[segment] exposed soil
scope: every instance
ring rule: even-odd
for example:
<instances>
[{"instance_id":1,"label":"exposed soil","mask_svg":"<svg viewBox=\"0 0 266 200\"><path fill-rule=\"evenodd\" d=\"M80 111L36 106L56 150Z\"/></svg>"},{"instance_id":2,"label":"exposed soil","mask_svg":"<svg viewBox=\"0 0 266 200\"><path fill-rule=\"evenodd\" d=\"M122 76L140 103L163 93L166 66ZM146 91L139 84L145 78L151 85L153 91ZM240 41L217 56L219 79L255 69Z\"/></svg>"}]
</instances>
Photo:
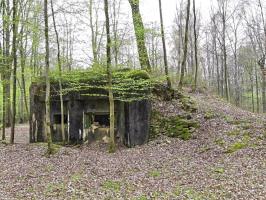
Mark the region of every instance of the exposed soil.
<instances>
[{"instance_id":1,"label":"exposed soil","mask_svg":"<svg viewBox=\"0 0 266 200\"><path fill-rule=\"evenodd\" d=\"M173 138L161 137L142 146L130 149L120 146L116 153L112 154L107 153L107 146L103 144L84 145L80 147L61 147L58 153L49 158L45 157L46 144L25 144L27 140L25 133L17 134L18 142L24 144L8 145L0 144L0 199L127 199L234 199L238 200L243 199L248 200L259 199L264 200L266 196L266 143L265 126L266 120L264 116L253 114L230 105L221 100L205 94L194 94L193 98L197 103L199 110L194 116L201 124L201 128L193 134L193 139L186 141ZM178 101L172 102L157 102L157 106L171 114L180 113Z\"/></svg>"}]
</instances>

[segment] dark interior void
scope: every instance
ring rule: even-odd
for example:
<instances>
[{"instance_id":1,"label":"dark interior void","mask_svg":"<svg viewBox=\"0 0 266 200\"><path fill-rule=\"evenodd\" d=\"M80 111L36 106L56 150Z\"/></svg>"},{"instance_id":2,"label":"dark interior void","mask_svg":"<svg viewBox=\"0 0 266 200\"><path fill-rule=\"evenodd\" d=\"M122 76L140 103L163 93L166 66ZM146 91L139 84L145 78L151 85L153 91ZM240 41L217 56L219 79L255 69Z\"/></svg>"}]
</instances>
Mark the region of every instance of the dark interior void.
<instances>
[{"instance_id":1,"label":"dark interior void","mask_svg":"<svg viewBox=\"0 0 266 200\"><path fill-rule=\"evenodd\" d=\"M55 114L54 117L54 124L61 124L61 114ZM67 115L64 115L64 124L67 124L68 118L67 120Z\"/></svg>"},{"instance_id":2,"label":"dark interior void","mask_svg":"<svg viewBox=\"0 0 266 200\"><path fill-rule=\"evenodd\" d=\"M99 115L94 115L94 122L99 123L99 125L104 126L109 126L110 122L110 119L109 114L97 114Z\"/></svg>"}]
</instances>

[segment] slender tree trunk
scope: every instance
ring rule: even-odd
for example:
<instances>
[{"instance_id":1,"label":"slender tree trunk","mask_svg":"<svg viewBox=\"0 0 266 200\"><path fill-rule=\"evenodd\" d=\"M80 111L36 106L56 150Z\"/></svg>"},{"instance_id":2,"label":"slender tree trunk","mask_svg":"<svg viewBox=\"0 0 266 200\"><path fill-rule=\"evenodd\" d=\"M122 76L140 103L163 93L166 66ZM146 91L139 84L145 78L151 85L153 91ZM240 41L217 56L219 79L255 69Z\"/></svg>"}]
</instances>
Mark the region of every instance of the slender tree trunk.
<instances>
[{"instance_id":1,"label":"slender tree trunk","mask_svg":"<svg viewBox=\"0 0 266 200\"><path fill-rule=\"evenodd\" d=\"M162 6L161 0L159 0L159 7L160 15L161 29L161 33L163 48L164 60L165 74L166 76L168 89L172 89L171 81L169 75L168 63L167 56L166 44L165 40L164 25L163 21Z\"/></svg>"},{"instance_id":2,"label":"slender tree trunk","mask_svg":"<svg viewBox=\"0 0 266 200\"><path fill-rule=\"evenodd\" d=\"M13 0L13 10L12 8L13 14L13 21L12 19L13 25L12 29L13 33L12 51L13 61L13 90L12 109L12 113L11 128L10 143L13 144L14 142L15 129L16 117L16 94L17 88L16 84L17 80L17 42L17 23L18 25L17 16L17 0Z\"/></svg>"},{"instance_id":3,"label":"slender tree trunk","mask_svg":"<svg viewBox=\"0 0 266 200\"><path fill-rule=\"evenodd\" d=\"M142 69L144 69L148 71L151 71L151 67L148 55L148 52L145 43L145 30L144 26L140 12L139 7L139 0L129 0L132 12L133 22L135 33L136 38L137 42L138 51L140 64Z\"/></svg>"},{"instance_id":4,"label":"slender tree trunk","mask_svg":"<svg viewBox=\"0 0 266 200\"><path fill-rule=\"evenodd\" d=\"M265 92L266 88L266 76L264 75L262 75L262 80L263 78L262 85L262 101L263 109L263 113L266 113L266 90Z\"/></svg>"},{"instance_id":5,"label":"slender tree trunk","mask_svg":"<svg viewBox=\"0 0 266 200\"><path fill-rule=\"evenodd\" d=\"M259 92L259 87L258 80L257 67L255 67L255 74L256 88L256 98L257 102L256 100L257 104L257 113L261 112L260 111L260 107Z\"/></svg>"},{"instance_id":6,"label":"slender tree trunk","mask_svg":"<svg viewBox=\"0 0 266 200\"><path fill-rule=\"evenodd\" d=\"M10 55L10 40L11 36L10 29L10 13L10 1L8 0L4 0L6 1L2 1L5 3L4 8L5 11L3 20L5 32L5 42L4 40L5 48L5 72L5 76L4 74L5 80L5 87L3 92L5 96L5 103L6 101L5 108L5 120L6 124L5 125L6 127L10 127L11 125L11 101L10 84L12 63Z\"/></svg>"},{"instance_id":7,"label":"slender tree trunk","mask_svg":"<svg viewBox=\"0 0 266 200\"><path fill-rule=\"evenodd\" d=\"M26 58L26 54L25 56L26 52L25 53L26 49L26 47L24 50L23 43L23 35L24 31L23 27L20 32L20 38L21 36L20 43L20 52L21 68L21 82L22 86L21 84L22 90L22 96L25 106L26 113L27 115L27 120L29 117L29 112L27 100L26 87L25 74ZM26 38L26 42L27 44L27 40Z\"/></svg>"},{"instance_id":8,"label":"slender tree trunk","mask_svg":"<svg viewBox=\"0 0 266 200\"><path fill-rule=\"evenodd\" d=\"M60 99L61 117L61 131L63 143L64 146L66 142L65 136L65 132L64 117L64 104L63 99L62 82L62 66L61 61L60 46L59 35L57 29L55 18L54 10L53 5L53 1L51 0L51 7L53 20L53 24L56 36L57 46L57 59L58 63L59 77L59 87Z\"/></svg>"},{"instance_id":9,"label":"slender tree trunk","mask_svg":"<svg viewBox=\"0 0 266 200\"><path fill-rule=\"evenodd\" d=\"M195 70L194 85L194 91L195 91L197 87L198 73L198 52L197 41L198 43L197 38L198 38L197 35L197 18L196 11L195 0L193 0L193 7L194 23L193 22L194 30L194 43L195 59Z\"/></svg>"},{"instance_id":10,"label":"slender tree trunk","mask_svg":"<svg viewBox=\"0 0 266 200\"><path fill-rule=\"evenodd\" d=\"M104 6L106 22L106 26L107 42L106 50L107 58L107 68L108 80L108 84L109 90L108 88L109 93L110 115L110 139L111 139L110 143L110 147L109 151L112 152L116 151L115 150L115 138L114 127L115 123L114 122L115 118L114 113L114 100L112 88L112 78L111 59L111 43L110 28L109 11L108 0L104 0Z\"/></svg>"},{"instance_id":11,"label":"slender tree trunk","mask_svg":"<svg viewBox=\"0 0 266 200\"><path fill-rule=\"evenodd\" d=\"M97 47L97 40L95 38L95 33L93 21L93 1L91 0L89 2L89 8L90 24L91 36L92 48L93 58L93 62L96 63L98 62Z\"/></svg>"},{"instance_id":12,"label":"slender tree trunk","mask_svg":"<svg viewBox=\"0 0 266 200\"><path fill-rule=\"evenodd\" d=\"M187 58L188 41L188 30L189 26L190 10L190 0L188 0L187 7L186 19L185 36L184 49L183 58L181 66L181 72L179 85L179 89L182 89L183 85L183 82L185 70Z\"/></svg>"},{"instance_id":13,"label":"slender tree trunk","mask_svg":"<svg viewBox=\"0 0 266 200\"><path fill-rule=\"evenodd\" d=\"M230 101L229 86L228 70L227 61L227 57L226 40L226 12L225 3L226 2L222 3L222 34L223 50L224 67L224 75L225 91L227 101Z\"/></svg>"},{"instance_id":14,"label":"slender tree trunk","mask_svg":"<svg viewBox=\"0 0 266 200\"><path fill-rule=\"evenodd\" d=\"M46 51L45 58L45 71L46 87L45 106L46 110L45 117L45 127L47 138L48 148L47 153L48 155L52 154L52 142L51 129L50 124L51 126L50 119L50 88L49 67L50 63L49 62L49 35L48 16L48 0L44 0L44 12L45 30L45 53Z\"/></svg>"},{"instance_id":15,"label":"slender tree trunk","mask_svg":"<svg viewBox=\"0 0 266 200\"><path fill-rule=\"evenodd\" d=\"M252 95L252 111L255 112L255 106L254 95L254 91L253 80L251 85Z\"/></svg>"},{"instance_id":16,"label":"slender tree trunk","mask_svg":"<svg viewBox=\"0 0 266 200\"><path fill-rule=\"evenodd\" d=\"M3 30L3 34L2 38L3 44L2 51L3 61L2 63L4 67L2 73L1 77L2 83L2 87L3 91L2 96L3 101L1 102L3 103L2 106L2 140L5 140L6 138L5 130L6 124L6 95L5 91L6 85L6 60L5 53L6 49L5 45L5 41L6 31L8 31L4 28ZM5 1L3 1L2 8L2 19L6 19L5 18L6 12L5 4ZM6 26L6 24L5 20L3 20L3 27L7 27Z\"/></svg>"},{"instance_id":17,"label":"slender tree trunk","mask_svg":"<svg viewBox=\"0 0 266 200\"><path fill-rule=\"evenodd\" d=\"M219 56L217 51L217 47L216 38L215 39L214 45L216 46L214 46L215 52L216 66L217 80L218 94L220 94L220 78L219 63Z\"/></svg>"}]
</instances>

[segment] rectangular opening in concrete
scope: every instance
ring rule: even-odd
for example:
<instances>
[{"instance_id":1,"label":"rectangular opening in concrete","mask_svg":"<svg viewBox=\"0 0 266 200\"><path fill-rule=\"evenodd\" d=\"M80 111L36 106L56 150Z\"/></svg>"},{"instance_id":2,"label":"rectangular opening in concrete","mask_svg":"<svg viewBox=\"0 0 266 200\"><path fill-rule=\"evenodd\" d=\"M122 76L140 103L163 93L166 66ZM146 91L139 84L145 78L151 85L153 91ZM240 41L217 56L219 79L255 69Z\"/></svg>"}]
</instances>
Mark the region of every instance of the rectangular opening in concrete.
<instances>
[{"instance_id":1,"label":"rectangular opening in concrete","mask_svg":"<svg viewBox=\"0 0 266 200\"><path fill-rule=\"evenodd\" d=\"M61 124L61 114L55 114L54 117L54 124ZM68 118L68 116L66 115L64 115L64 124L67 124Z\"/></svg>"},{"instance_id":2,"label":"rectangular opening in concrete","mask_svg":"<svg viewBox=\"0 0 266 200\"><path fill-rule=\"evenodd\" d=\"M94 117L94 123L99 124L99 126L106 127L108 127L110 123L110 119L109 114L95 114Z\"/></svg>"}]
</instances>

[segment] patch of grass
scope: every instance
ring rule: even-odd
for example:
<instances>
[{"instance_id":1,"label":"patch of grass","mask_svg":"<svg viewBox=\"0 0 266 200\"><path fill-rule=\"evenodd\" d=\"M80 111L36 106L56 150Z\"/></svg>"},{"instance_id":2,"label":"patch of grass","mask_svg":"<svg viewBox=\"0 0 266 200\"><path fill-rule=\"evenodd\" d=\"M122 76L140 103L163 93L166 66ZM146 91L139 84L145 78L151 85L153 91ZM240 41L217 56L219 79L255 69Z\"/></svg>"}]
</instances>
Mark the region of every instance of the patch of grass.
<instances>
[{"instance_id":1,"label":"patch of grass","mask_svg":"<svg viewBox=\"0 0 266 200\"><path fill-rule=\"evenodd\" d=\"M58 153L62 147L61 145L56 144L52 144L50 153L47 148L46 156L49 157L50 155L54 155Z\"/></svg>"},{"instance_id":2,"label":"patch of grass","mask_svg":"<svg viewBox=\"0 0 266 200\"><path fill-rule=\"evenodd\" d=\"M173 194L177 197L179 197L180 196L182 192L182 188L178 185L177 185L173 192Z\"/></svg>"},{"instance_id":3,"label":"patch of grass","mask_svg":"<svg viewBox=\"0 0 266 200\"><path fill-rule=\"evenodd\" d=\"M247 123L243 123L238 126L244 130L248 130L252 128L252 125L251 124L246 122Z\"/></svg>"},{"instance_id":4,"label":"patch of grass","mask_svg":"<svg viewBox=\"0 0 266 200\"><path fill-rule=\"evenodd\" d=\"M224 174L225 170L223 167L218 167L213 170L213 171L218 174Z\"/></svg>"},{"instance_id":5,"label":"patch of grass","mask_svg":"<svg viewBox=\"0 0 266 200\"><path fill-rule=\"evenodd\" d=\"M226 142L224 141L226 140L219 138L221 139L216 139L215 142L215 144L220 145L218 146L224 147Z\"/></svg>"},{"instance_id":6,"label":"patch of grass","mask_svg":"<svg viewBox=\"0 0 266 200\"><path fill-rule=\"evenodd\" d=\"M161 173L157 170L153 170L149 172L149 176L154 178L162 176L161 175Z\"/></svg>"},{"instance_id":7,"label":"patch of grass","mask_svg":"<svg viewBox=\"0 0 266 200\"><path fill-rule=\"evenodd\" d=\"M207 111L204 115L204 119L209 120L215 118L217 116L214 112L210 111Z\"/></svg>"},{"instance_id":8,"label":"patch of grass","mask_svg":"<svg viewBox=\"0 0 266 200\"><path fill-rule=\"evenodd\" d=\"M244 141L239 141L237 142L236 142L231 145L227 148L226 153L233 153L239 150L246 148L248 146L248 142Z\"/></svg>"},{"instance_id":9,"label":"patch of grass","mask_svg":"<svg viewBox=\"0 0 266 200\"><path fill-rule=\"evenodd\" d=\"M226 122L232 124L230 123L234 121L233 117L226 115L225 114L224 119Z\"/></svg>"},{"instance_id":10,"label":"patch of grass","mask_svg":"<svg viewBox=\"0 0 266 200\"><path fill-rule=\"evenodd\" d=\"M235 130L232 130L226 133L227 136L237 136L241 134L241 130L237 129L233 129Z\"/></svg>"},{"instance_id":11,"label":"patch of grass","mask_svg":"<svg viewBox=\"0 0 266 200\"><path fill-rule=\"evenodd\" d=\"M78 172L74 174L73 174L70 179L71 179L72 182L77 182L81 180L83 176L82 173Z\"/></svg>"},{"instance_id":12,"label":"patch of grass","mask_svg":"<svg viewBox=\"0 0 266 200\"><path fill-rule=\"evenodd\" d=\"M66 184L63 182L59 183L51 183L47 184L45 191L45 195L48 196L56 196L54 195L58 196L58 194L64 194L66 192L67 188Z\"/></svg>"},{"instance_id":13,"label":"patch of grass","mask_svg":"<svg viewBox=\"0 0 266 200\"><path fill-rule=\"evenodd\" d=\"M137 200L148 200L148 197L144 195L143 195L139 197L138 196Z\"/></svg>"},{"instance_id":14,"label":"patch of grass","mask_svg":"<svg viewBox=\"0 0 266 200\"><path fill-rule=\"evenodd\" d=\"M108 180L104 182L102 186L103 188L114 192L119 192L121 189L121 183L118 181Z\"/></svg>"},{"instance_id":15,"label":"patch of grass","mask_svg":"<svg viewBox=\"0 0 266 200\"><path fill-rule=\"evenodd\" d=\"M45 166L44 169L46 172L50 172L53 171L54 168L53 165L49 164Z\"/></svg>"},{"instance_id":16,"label":"patch of grass","mask_svg":"<svg viewBox=\"0 0 266 200\"><path fill-rule=\"evenodd\" d=\"M199 200L203 200L205 199L201 193L196 191L197 190L191 189L193 188L189 188L185 190L184 193L187 198L188 199Z\"/></svg>"}]
</instances>

